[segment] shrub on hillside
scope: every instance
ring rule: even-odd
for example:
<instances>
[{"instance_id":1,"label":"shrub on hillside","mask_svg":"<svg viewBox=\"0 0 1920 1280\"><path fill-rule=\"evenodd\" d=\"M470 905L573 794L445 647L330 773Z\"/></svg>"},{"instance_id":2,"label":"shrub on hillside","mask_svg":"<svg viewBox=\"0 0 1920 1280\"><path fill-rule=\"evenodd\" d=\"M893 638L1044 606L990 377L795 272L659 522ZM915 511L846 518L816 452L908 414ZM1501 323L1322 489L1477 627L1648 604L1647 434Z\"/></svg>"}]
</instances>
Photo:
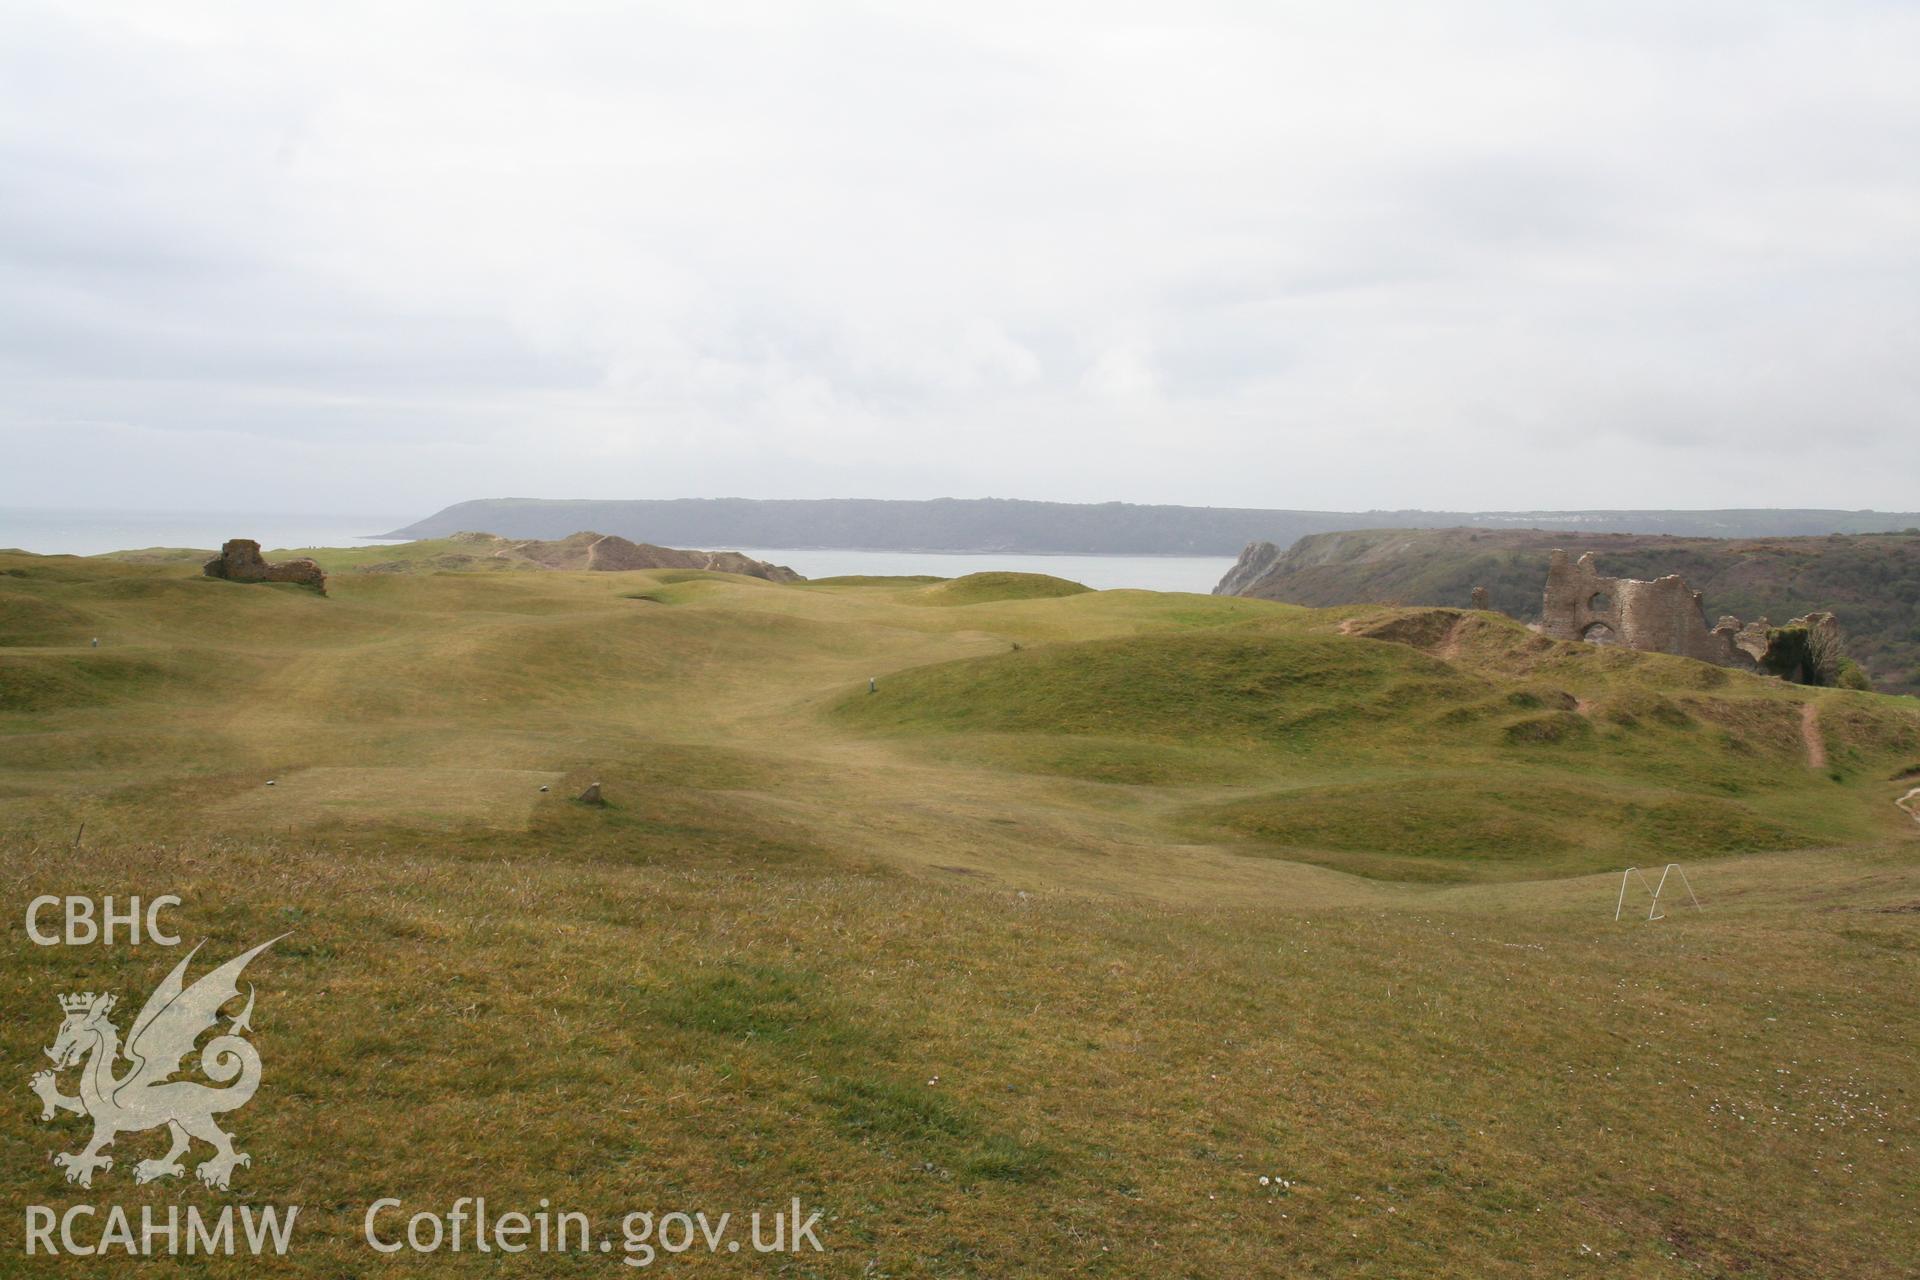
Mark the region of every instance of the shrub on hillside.
<instances>
[{"instance_id":1,"label":"shrub on hillside","mask_svg":"<svg viewBox=\"0 0 1920 1280\"><path fill-rule=\"evenodd\" d=\"M1850 658L1842 658L1839 665L1839 672L1835 683L1837 687L1861 691L1872 691L1873 686L1870 678L1864 669Z\"/></svg>"},{"instance_id":2,"label":"shrub on hillside","mask_svg":"<svg viewBox=\"0 0 1920 1280\"><path fill-rule=\"evenodd\" d=\"M1829 627L1790 626L1771 629L1769 633L1769 646L1764 665L1765 669L1790 681L1813 686L1871 690L1872 685L1865 671L1846 654L1843 640L1837 631Z\"/></svg>"}]
</instances>

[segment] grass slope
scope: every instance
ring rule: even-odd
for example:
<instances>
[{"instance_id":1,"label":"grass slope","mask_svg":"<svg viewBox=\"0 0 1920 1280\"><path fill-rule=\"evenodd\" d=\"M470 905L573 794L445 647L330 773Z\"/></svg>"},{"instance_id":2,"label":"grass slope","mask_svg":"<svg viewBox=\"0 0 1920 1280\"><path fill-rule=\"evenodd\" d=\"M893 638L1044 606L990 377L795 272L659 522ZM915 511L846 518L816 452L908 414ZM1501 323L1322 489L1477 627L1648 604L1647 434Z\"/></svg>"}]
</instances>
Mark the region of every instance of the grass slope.
<instances>
[{"instance_id":1,"label":"grass slope","mask_svg":"<svg viewBox=\"0 0 1920 1280\"><path fill-rule=\"evenodd\" d=\"M0 556L0 865L16 922L35 893L181 895L172 923L216 958L292 929L252 970L266 1085L229 1123L254 1157L234 1196L306 1206L288 1274L498 1275L501 1259L470 1253L374 1260L357 1235L366 1204L389 1194L418 1210L484 1192L495 1213L549 1199L610 1224L631 1209L769 1210L795 1196L824 1212L827 1253L789 1262L792 1275L1902 1275L1920 1243L1915 965L1920 963L1920 827L1893 805L1920 766L1920 721L1902 699L1792 688L1675 659L1553 644L1493 617L1441 610L1304 610L1262 601L1124 591L979 599L928 609L920 582L794 587L712 573L338 574L332 595L199 579L196 565ZM67 989L112 989L137 1002L178 957L156 949L34 948L12 931L7 1059L40 1062ZM25 1089L0 1119L0 1183L15 1203L224 1204L193 1182L135 1187L127 1169L159 1144L130 1135L91 1192L62 1184L45 1153L80 1145L78 1120L43 1125ZM1684 857L1708 910L1612 922L1620 864ZM609 1259L520 1259L529 1275L606 1269ZM1800 706L1811 700L1829 764L1808 768ZM117 1274L124 1261L61 1259L62 1274ZM720 1256L720 1273L764 1272L763 1259ZM192 1274L254 1275L240 1258ZM608 808L569 802L595 780Z\"/></svg>"},{"instance_id":2,"label":"grass slope","mask_svg":"<svg viewBox=\"0 0 1920 1280\"><path fill-rule=\"evenodd\" d=\"M1393 878L1441 879L1579 873L1632 862L1796 848L1871 837L1885 828L1886 769L1920 747L1913 714L1873 695L1828 696L1827 770L1808 770L1797 721L1807 692L1674 659L1545 642L1505 619L1437 612L1443 630L1427 636L1451 661L1409 644L1338 632L1325 615L1267 618L1213 630L1158 633L1002 653L903 673L877 696L849 693L834 708L841 724L898 738L939 740L942 755L1098 781L1199 784L1211 775L1257 794L1194 803L1183 820L1198 835L1245 837L1282 856ZM1420 615L1393 615L1388 633L1419 632Z\"/></svg>"}]
</instances>

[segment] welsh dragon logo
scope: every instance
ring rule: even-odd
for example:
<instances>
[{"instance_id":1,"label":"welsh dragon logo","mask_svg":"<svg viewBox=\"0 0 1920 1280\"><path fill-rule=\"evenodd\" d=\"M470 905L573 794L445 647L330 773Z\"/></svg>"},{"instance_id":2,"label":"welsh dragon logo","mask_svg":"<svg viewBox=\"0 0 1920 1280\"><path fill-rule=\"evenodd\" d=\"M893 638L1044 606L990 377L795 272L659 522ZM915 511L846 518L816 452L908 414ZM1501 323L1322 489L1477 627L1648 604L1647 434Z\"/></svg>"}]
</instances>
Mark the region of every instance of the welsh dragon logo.
<instances>
[{"instance_id":1,"label":"welsh dragon logo","mask_svg":"<svg viewBox=\"0 0 1920 1280\"><path fill-rule=\"evenodd\" d=\"M221 1008L239 996L238 979L248 963L280 939L275 937L184 986L184 976L199 945L180 961L147 1001L131 1027L124 1048L111 1014L118 1000L113 994L78 993L59 997L64 1017L54 1044L45 1051L55 1068L35 1073L30 1084L43 1103L42 1120L52 1120L60 1110L89 1116L95 1125L91 1141L79 1152L53 1155L68 1182L90 1188L94 1172L112 1169L113 1160L100 1152L120 1135L167 1126L173 1145L163 1157L138 1161L133 1170L137 1184L184 1174L180 1160L196 1138L214 1147L214 1156L197 1166L197 1178L209 1188L227 1190L234 1167L251 1164L250 1156L234 1149L232 1136L215 1125L214 1116L239 1109L254 1096L262 1073L257 1050L245 1039L255 1003L251 986L243 1010L201 1048L200 1070L221 1088L174 1077L202 1034L219 1022ZM56 1073L80 1066L77 1097L60 1093ZM115 1068L122 1057L131 1065L118 1075Z\"/></svg>"}]
</instances>

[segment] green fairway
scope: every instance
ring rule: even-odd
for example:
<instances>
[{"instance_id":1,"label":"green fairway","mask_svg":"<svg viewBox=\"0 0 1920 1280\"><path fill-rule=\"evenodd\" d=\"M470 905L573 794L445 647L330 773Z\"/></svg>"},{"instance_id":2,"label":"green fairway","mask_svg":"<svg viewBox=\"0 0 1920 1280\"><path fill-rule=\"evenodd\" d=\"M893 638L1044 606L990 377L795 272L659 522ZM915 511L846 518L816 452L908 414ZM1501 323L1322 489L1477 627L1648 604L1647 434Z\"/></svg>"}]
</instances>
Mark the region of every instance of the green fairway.
<instances>
[{"instance_id":1,"label":"green fairway","mask_svg":"<svg viewBox=\"0 0 1920 1280\"><path fill-rule=\"evenodd\" d=\"M821 1208L824 1254L666 1259L731 1273L851 1276L1905 1276L1920 1253L1920 823L1896 804L1920 779L1920 703L1792 685L1673 658L1548 641L1501 616L1455 610L1304 609L1256 599L1087 589L1045 575L842 579L787 585L711 572L447 572L443 544L320 553L330 592L203 579L191 554L96 560L0 553L0 830L13 939L4 1050L19 1079L0 1131L13 1204L302 1204L298 1249L276 1267L301 1276L500 1274L499 1257L375 1255L360 1241L361 1213L378 1196L441 1209L463 1194L518 1208L546 1198L612 1222L627 1210ZM265 1083L231 1123L255 1158L224 1195L186 1180L135 1186L130 1170L166 1139L127 1134L91 1191L65 1184L47 1156L85 1139L78 1117L43 1123L28 1087L71 990L119 990L127 1020L180 955L161 948L34 947L22 934L27 901L40 894L180 896L173 926L211 964L285 933L248 971ZM1614 922L1623 869L1682 862L1705 910L1672 892L1654 922L1638 885ZM615 1274L616 1256L522 1258L525 1275ZM154 1274L256 1275L239 1259L158 1263ZM122 1274L111 1260L61 1258L45 1274Z\"/></svg>"}]
</instances>

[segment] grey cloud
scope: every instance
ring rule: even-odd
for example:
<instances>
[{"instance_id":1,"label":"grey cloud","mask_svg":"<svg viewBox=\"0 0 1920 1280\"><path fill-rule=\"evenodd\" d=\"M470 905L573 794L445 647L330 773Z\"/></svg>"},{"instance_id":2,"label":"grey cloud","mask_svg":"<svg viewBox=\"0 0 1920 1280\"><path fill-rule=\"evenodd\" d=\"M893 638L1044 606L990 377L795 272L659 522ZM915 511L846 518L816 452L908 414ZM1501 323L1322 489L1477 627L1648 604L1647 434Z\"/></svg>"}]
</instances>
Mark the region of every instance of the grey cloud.
<instances>
[{"instance_id":1,"label":"grey cloud","mask_svg":"<svg viewBox=\"0 0 1920 1280\"><path fill-rule=\"evenodd\" d=\"M291 502L286 474L406 509L502 491L582 496L960 494L1370 508L1539 506L1542 470L1583 474L1556 505L1908 505L1917 467L1899 443L1920 411L1920 176L1906 160L1920 134L1920 17L1909 5L1507 4L1445 6L985 5L878 11L862 6L332 6L12 6L0 46L0 396L0 501ZM71 464L76 439L97 452L83 479Z\"/></svg>"}]
</instances>

